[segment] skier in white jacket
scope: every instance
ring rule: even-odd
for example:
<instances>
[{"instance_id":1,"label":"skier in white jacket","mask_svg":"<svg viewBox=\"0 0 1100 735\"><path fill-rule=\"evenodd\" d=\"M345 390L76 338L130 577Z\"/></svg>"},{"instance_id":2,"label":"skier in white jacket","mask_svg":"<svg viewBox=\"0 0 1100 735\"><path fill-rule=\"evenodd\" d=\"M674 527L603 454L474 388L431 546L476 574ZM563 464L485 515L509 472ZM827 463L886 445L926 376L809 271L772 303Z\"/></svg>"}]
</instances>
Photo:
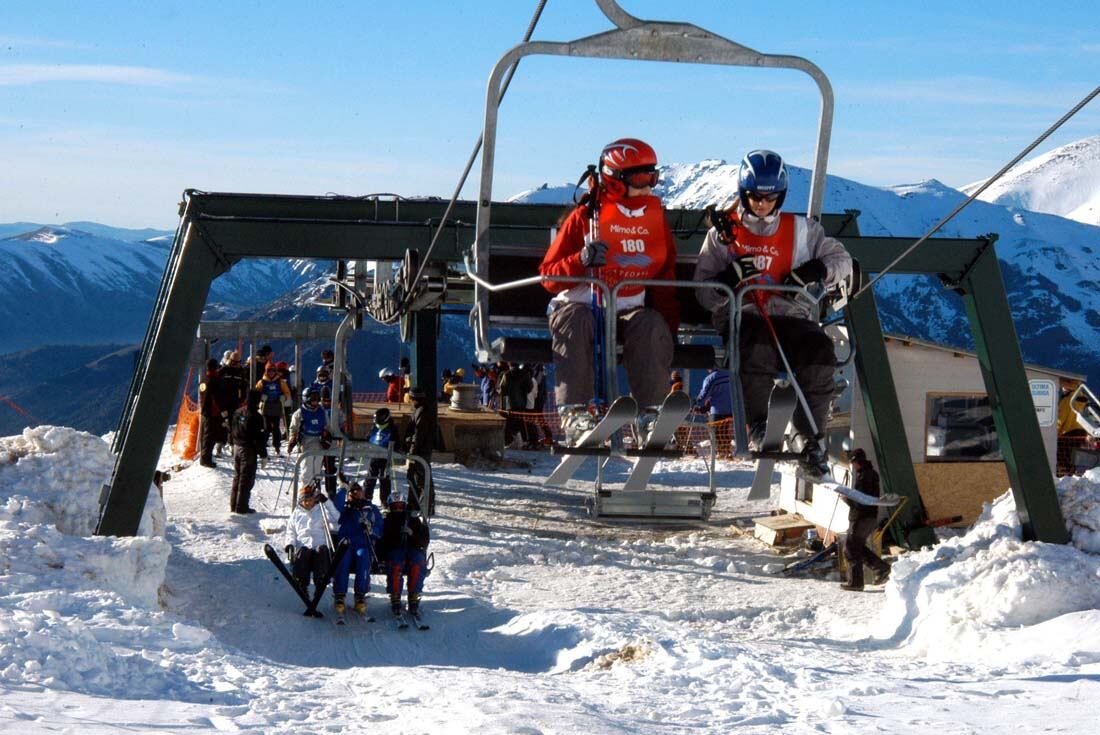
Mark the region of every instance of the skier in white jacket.
<instances>
[{"instance_id":1,"label":"skier in white jacket","mask_svg":"<svg viewBox=\"0 0 1100 735\"><path fill-rule=\"evenodd\" d=\"M284 537L285 550L292 565L292 573L300 588L308 594L309 579L311 575L316 589L322 584L331 563L331 550L328 544L335 516L326 507L328 500L315 485L310 484L302 487L299 493L299 502L291 514Z\"/></svg>"}]
</instances>

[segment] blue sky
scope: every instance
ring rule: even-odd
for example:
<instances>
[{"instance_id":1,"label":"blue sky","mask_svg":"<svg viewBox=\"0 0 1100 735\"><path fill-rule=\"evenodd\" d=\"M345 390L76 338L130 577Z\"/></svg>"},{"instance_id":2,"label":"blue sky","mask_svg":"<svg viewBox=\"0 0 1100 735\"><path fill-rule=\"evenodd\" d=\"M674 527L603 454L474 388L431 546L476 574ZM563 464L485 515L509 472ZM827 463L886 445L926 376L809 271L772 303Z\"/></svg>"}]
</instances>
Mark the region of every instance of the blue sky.
<instances>
[{"instance_id":1,"label":"blue sky","mask_svg":"<svg viewBox=\"0 0 1100 735\"><path fill-rule=\"evenodd\" d=\"M521 38L536 4L533 0L320 2L56 2L0 3L0 221L56 222L89 219L121 226L172 228L182 189L292 193L450 195L482 126L486 79L497 58ZM1041 6L1000 2L847 3L623 0L624 9L640 17L692 23L762 52L805 56L830 75L837 101L829 172L880 186L936 178L956 187L990 175L1100 81L1100 21L1091 2L1047 2ZM498 199L542 183L572 181L606 141L626 135L648 139L664 162L690 162L708 158L738 159L751 147L773 147L798 166L811 164L818 113L817 88L798 72L538 57L523 62L501 111L494 196ZM535 35L536 40L570 40L610 28L592 0L549 0ZM1100 132L1100 102L1095 102L1042 147L1043 151ZM477 191L477 167L463 195Z\"/></svg>"}]
</instances>

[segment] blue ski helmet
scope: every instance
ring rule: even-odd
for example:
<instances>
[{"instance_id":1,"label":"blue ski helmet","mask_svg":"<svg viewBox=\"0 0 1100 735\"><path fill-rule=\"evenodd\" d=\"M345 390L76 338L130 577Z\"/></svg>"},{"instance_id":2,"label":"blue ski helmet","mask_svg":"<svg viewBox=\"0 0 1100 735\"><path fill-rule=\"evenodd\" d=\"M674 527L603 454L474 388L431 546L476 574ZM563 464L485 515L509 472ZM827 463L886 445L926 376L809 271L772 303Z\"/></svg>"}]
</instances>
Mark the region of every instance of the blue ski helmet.
<instances>
[{"instance_id":1,"label":"blue ski helmet","mask_svg":"<svg viewBox=\"0 0 1100 735\"><path fill-rule=\"evenodd\" d=\"M747 197L747 193L769 194L774 193L779 194L775 209L776 213L782 207L788 187L788 175L782 158L775 152L761 149L752 151L745 156L740 165L738 177L738 193L743 208L750 211Z\"/></svg>"}]
</instances>

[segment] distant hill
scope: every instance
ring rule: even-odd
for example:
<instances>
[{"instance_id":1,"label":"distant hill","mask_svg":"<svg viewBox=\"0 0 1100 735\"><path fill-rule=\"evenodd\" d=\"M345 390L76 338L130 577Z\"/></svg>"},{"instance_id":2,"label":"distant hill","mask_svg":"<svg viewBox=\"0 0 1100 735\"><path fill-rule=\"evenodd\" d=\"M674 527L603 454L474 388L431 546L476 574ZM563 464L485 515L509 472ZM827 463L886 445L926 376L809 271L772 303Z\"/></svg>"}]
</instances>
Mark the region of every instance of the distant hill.
<instances>
[{"instance_id":1,"label":"distant hill","mask_svg":"<svg viewBox=\"0 0 1100 735\"><path fill-rule=\"evenodd\" d=\"M147 230L133 231L90 223L79 223L88 230L65 226L37 226L0 239L0 325L0 349L6 352L28 349L47 344L124 344L142 340L171 246L171 233ZM208 306L222 315L270 301L314 277L313 261L244 260L213 283ZM22 224L0 226L0 232L22 230ZM155 232L151 240L128 239Z\"/></svg>"},{"instance_id":2,"label":"distant hill","mask_svg":"<svg viewBox=\"0 0 1100 735\"><path fill-rule=\"evenodd\" d=\"M980 196L981 200L1014 208L1057 215L1087 224L1100 225L1100 135L1074 142L1020 163L1011 169ZM968 196L985 181L979 181L962 188Z\"/></svg>"}]
</instances>

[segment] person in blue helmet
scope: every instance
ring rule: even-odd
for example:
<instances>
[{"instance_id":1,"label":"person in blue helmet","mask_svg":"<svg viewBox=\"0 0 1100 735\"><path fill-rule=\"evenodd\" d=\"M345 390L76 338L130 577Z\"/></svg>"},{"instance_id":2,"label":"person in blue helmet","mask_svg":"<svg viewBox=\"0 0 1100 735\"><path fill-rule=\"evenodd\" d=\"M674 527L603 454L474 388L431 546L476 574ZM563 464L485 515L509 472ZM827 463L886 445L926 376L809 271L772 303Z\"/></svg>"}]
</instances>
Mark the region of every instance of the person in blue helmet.
<instances>
[{"instance_id":1,"label":"person in blue helmet","mask_svg":"<svg viewBox=\"0 0 1100 735\"><path fill-rule=\"evenodd\" d=\"M399 427L395 424L391 412L388 408L383 407L376 410L368 442L382 449L388 449L392 443L396 446L402 446L402 441ZM372 458L369 464L368 477L365 482L365 491L368 499L372 501L375 484L379 484L379 498L381 506L387 506L391 488L391 473L388 459L380 458Z\"/></svg>"},{"instance_id":2,"label":"person in blue helmet","mask_svg":"<svg viewBox=\"0 0 1100 735\"><path fill-rule=\"evenodd\" d=\"M350 545L337 566L333 579L334 604L337 615L343 615L345 611L345 600L351 572L355 574L354 593L354 610L361 615L366 615L371 569L376 557L375 542L381 537L383 530L383 518L379 509L370 502L369 495L359 483L354 481L339 488L333 500L335 509L339 513L337 540L347 539Z\"/></svg>"},{"instance_id":3,"label":"person in blue helmet","mask_svg":"<svg viewBox=\"0 0 1100 735\"><path fill-rule=\"evenodd\" d=\"M788 173L781 155L769 150L753 150L744 157L738 171L738 193L731 206L716 210L696 265L695 281L720 281L735 289L747 284L767 283L803 286L820 283L827 290L852 275L852 259L839 241L827 236L817 220L781 211L788 188ZM776 373L783 369L771 330L775 331L809 405L817 435L801 407L795 412L793 450L804 453L800 463L806 475L819 479L830 472L821 441L834 391L835 354L832 341L819 325L819 307L799 293L755 291L746 296L739 335L741 381L750 436L750 448L759 448L766 424L769 399ZM728 333L728 301L725 293L716 289L696 289L698 302L711 312L713 324L724 334Z\"/></svg>"}]
</instances>

